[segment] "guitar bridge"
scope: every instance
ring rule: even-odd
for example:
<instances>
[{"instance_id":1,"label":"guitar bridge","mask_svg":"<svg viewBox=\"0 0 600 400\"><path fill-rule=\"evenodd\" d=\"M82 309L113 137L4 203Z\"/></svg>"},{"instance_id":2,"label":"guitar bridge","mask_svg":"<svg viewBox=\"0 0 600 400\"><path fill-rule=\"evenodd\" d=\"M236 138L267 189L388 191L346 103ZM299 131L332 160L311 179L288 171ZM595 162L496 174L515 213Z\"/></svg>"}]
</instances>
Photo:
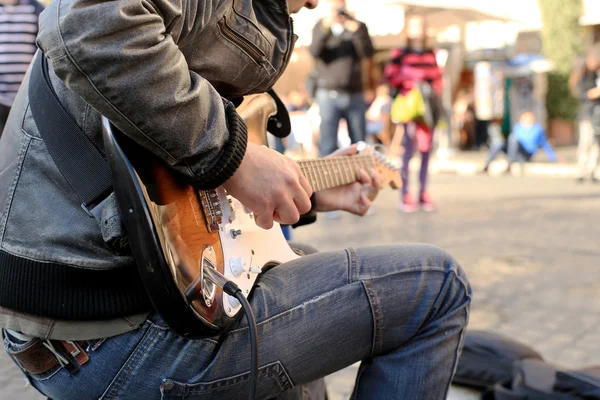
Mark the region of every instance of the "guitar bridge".
<instances>
[{"instance_id":1,"label":"guitar bridge","mask_svg":"<svg viewBox=\"0 0 600 400\"><path fill-rule=\"evenodd\" d=\"M219 226L223 220L223 212L217 190L210 190L208 191L200 191L199 193L200 199L206 220L207 224L208 231L212 233L218 232Z\"/></svg>"}]
</instances>

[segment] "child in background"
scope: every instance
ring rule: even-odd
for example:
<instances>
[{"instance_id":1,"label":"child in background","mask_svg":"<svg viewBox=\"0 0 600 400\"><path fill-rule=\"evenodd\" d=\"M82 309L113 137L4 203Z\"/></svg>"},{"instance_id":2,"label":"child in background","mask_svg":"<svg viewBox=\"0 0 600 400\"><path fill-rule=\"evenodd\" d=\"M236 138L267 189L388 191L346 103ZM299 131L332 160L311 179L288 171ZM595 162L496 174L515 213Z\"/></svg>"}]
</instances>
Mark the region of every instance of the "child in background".
<instances>
[{"instance_id":1,"label":"child in background","mask_svg":"<svg viewBox=\"0 0 600 400\"><path fill-rule=\"evenodd\" d=\"M491 162L503 151L507 153L508 163L508 167L505 173L511 173L512 165L517 161L521 164L527 162L532 158L539 148L543 148L549 160L553 162L557 162L557 158L550 144L548 143L544 129L539 123L535 122L535 117L533 113L530 111L523 113L518 123L513 127L513 131L505 143L500 143L492 146L489 153L487 161L482 172L488 173Z\"/></svg>"}]
</instances>

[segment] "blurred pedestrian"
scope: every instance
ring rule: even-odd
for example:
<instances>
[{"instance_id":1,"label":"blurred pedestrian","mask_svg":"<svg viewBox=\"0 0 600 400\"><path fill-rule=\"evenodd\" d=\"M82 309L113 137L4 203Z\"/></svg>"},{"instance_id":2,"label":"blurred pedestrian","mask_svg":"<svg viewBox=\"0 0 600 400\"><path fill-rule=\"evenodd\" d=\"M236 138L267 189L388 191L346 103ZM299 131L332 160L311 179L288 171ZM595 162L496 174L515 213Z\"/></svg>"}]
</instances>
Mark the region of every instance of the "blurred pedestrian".
<instances>
[{"instance_id":1,"label":"blurred pedestrian","mask_svg":"<svg viewBox=\"0 0 600 400\"><path fill-rule=\"evenodd\" d=\"M488 173L491 162L503 151L507 154L508 162L508 166L505 172L512 173L512 166L515 162L524 163L530 161L539 148L543 148L546 153L549 160L553 162L558 161L551 145L548 143L544 129L540 124L536 122L533 112L528 111L523 113L519 121L514 127L506 142L497 143L491 146L487 161L482 172Z\"/></svg>"},{"instance_id":2,"label":"blurred pedestrian","mask_svg":"<svg viewBox=\"0 0 600 400\"><path fill-rule=\"evenodd\" d=\"M578 181L583 183L587 176L594 182L598 182L595 172L599 164L600 114L600 43L597 43L588 51L585 59L576 67L571 76L569 84L576 97L580 100L581 104L579 116L579 133L578 154L579 174Z\"/></svg>"},{"instance_id":3,"label":"blurred pedestrian","mask_svg":"<svg viewBox=\"0 0 600 400\"><path fill-rule=\"evenodd\" d=\"M433 137L433 131L441 115L441 105L439 98L442 87L442 71L438 65L434 51L426 46L426 22L424 17L420 15L413 15L406 19L406 32L408 40L406 48L395 49L392 53L392 60L385 68L384 75L389 85L393 90L395 98L391 113L392 121L398 124L397 134L402 134L403 162L401 173L403 182L402 195L399 205L399 209L404 212L413 212L418 210L431 211L435 210L435 205L427 190L428 169ZM420 188L418 205L409 192L409 164L417 144L421 155Z\"/></svg>"},{"instance_id":4,"label":"blurred pedestrian","mask_svg":"<svg viewBox=\"0 0 600 400\"><path fill-rule=\"evenodd\" d=\"M463 88L458 91L456 100L453 109L453 119L455 124L456 130L460 132L459 146L461 150L470 150L475 148L476 144L476 119L474 105L473 90L472 89Z\"/></svg>"},{"instance_id":5,"label":"blurred pedestrian","mask_svg":"<svg viewBox=\"0 0 600 400\"><path fill-rule=\"evenodd\" d=\"M313 40L309 48L310 52L316 60L316 99L319 104L321 117L319 150L321 156L329 155L338 148L338 131L340 120L344 119L347 123L351 144L365 140L367 103L373 102L374 96L372 77L372 58L374 54L374 48L366 25L353 17L346 8L346 0L328 0L324 4L330 8L328 16L318 22L313 29Z\"/></svg>"},{"instance_id":6,"label":"blurred pedestrian","mask_svg":"<svg viewBox=\"0 0 600 400\"><path fill-rule=\"evenodd\" d=\"M43 8L34 0L0 0L0 137L4 128L10 109L30 63L36 50L35 40L38 32L38 17Z\"/></svg>"},{"instance_id":7,"label":"blurred pedestrian","mask_svg":"<svg viewBox=\"0 0 600 400\"><path fill-rule=\"evenodd\" d=\"M367 112L367 120L366 141L372 144L382 144L387 147L390 143L391 131L390 123L391 99L389 88L387 85L381 85L377 88L375 99L370 106Z\"/></svg>"}]
</instances>

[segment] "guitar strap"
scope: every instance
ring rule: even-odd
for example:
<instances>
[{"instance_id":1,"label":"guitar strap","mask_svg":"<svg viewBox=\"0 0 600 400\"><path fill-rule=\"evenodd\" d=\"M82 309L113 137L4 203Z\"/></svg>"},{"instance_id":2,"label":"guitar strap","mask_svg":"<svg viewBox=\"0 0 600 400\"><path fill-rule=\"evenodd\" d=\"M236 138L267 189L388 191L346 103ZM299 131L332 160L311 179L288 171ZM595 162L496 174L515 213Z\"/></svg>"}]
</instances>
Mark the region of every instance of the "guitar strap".
<instances>
[{"instance_id":1,"label":"guitar strap","mask_svg":"<svg viewBox=\"0 0 600 400\"><path fill-rule=\"evenodd\" d=\"M109 164L102 154L63 106L60 102L51 84L47 64L46 58L42 52L38 51L32 64L28 91L31 110L37 128L53 160L64 177L80 199L82 208L92 217L99 217L102 207L97 207L112 191L112 183Z\"/></svg>"},{"instance_id":2,"label":"guitar strap","mask_svg":"<svg viewBox=\"0 0 600 400\"><path fill-rule=\"evenodd\" d=\"M32 64L28 91L31 110L37 128L53 160L63 176L79 197L82 207L90 217L100 218L102 207L100 206L112 191L112 182L109 164L101 151L97 148L64 107L59 100L50 81L47 62L43 52L38 51ZM292 128L287 110L278 96L272 90L268 92L276 100L278 112L268 123L269 131L280 137L288 136Z\"/></svg>"}]
</instances>

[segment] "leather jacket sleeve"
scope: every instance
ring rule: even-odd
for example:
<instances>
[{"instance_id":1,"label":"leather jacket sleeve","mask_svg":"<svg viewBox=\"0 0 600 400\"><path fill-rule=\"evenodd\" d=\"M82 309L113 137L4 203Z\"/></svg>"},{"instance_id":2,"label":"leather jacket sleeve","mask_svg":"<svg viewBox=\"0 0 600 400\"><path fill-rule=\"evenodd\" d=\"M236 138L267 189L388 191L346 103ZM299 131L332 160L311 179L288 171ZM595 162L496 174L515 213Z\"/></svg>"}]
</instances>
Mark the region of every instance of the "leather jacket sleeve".
<instances>
[{"instance_id":1,"label":"leather jacket sleeve","mask_svg":"<svg viewBox=\"0 0 600 400\"><path fill-rule=\"evenodd\" d=\"M223 184L237 169L245 152L247 141L246 127L232 105L221 97L209 82L190 69L177 43L188 35L187 40L193 40L193 34L200 34L203 24L209 21L218 4L219 0L54 0L41 16L38 44L48 58L52 68L68 87L110 120L127 135L163 160L200 189L209 189Z\"/></svg>"}]
</instances>

